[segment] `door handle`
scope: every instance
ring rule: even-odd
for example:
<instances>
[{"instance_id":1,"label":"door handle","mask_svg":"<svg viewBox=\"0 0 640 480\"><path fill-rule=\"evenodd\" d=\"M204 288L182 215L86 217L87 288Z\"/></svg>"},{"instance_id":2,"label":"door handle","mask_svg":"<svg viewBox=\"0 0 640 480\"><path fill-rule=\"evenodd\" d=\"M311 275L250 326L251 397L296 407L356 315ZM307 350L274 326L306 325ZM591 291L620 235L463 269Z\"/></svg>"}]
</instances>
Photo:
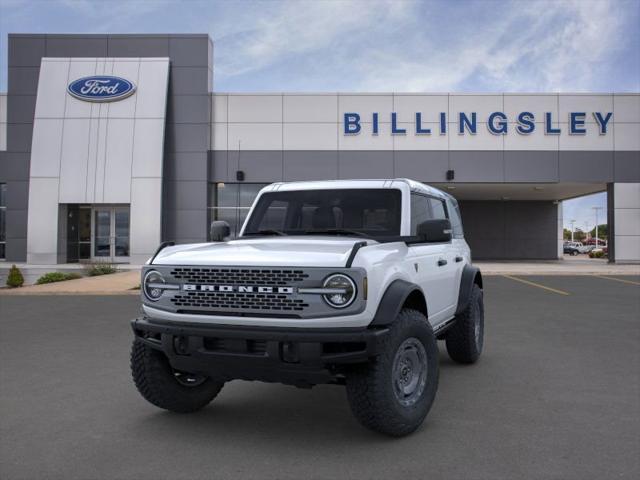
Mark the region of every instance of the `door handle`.
<instances>
[{"instance_id":1,"label":"door handle","mask_svg":"<svg viewBox=\"0 0 640 480\"><path fill-rule=\"evenodd\" d=\"M443 259L439 259L437 263L439 267L447 265L447 260Z\"/></svg>"},{"instance_id":2,"label":"door handle","mask_svg":"<svg viewBox=\"0 0 640 480\"><path fill-rule=\"evenodd\" d=\"M463 261L463 257L459 256L456 256L455 259L456 263L458 263L462 261Z\"/></svg>"}]
</instances>

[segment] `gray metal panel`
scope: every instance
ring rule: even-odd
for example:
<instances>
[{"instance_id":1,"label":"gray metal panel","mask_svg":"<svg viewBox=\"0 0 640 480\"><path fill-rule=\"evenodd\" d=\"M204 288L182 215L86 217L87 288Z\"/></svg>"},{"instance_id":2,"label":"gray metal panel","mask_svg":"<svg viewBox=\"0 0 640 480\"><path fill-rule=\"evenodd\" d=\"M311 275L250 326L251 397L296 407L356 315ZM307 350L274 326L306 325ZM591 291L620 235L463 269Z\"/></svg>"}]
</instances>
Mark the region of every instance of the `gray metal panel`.
<instances>
[{"instance_id":1,"label":"gray metal panel","mask_svg":"<svg viewBox=\"0 0 640 480\"><path fill-rule=\"evenodd\" d=\"M450 169L454 170L456 182L504 182L504 151L449 151Z\"/></svg>"},{"instance_id":2,"label":"gray metal panel","mask_svg":"<svg viewBox=\"0 0 640 480\"><path fill-rule=\"evenodd\" d=\"M614 182L640 182L640 151L616 151L614 154Z\"/></svg>"},{"instance_id":3,"label":"gray metal panel","mask_svg":"<svg viewBox=\"0 0 640 480\"><path fill-rule=\"evenodd\" d=\"M228 174L228 151L209 151L209 180L213 182L225 182L230 181Z\"/></svg>"},{"instance_id":4,"label":"gray metal panel","mask_svg":"<svg viewBox=\"0 0 640 480\"><path fill-rule=\"evenodd\" d=\"M235 170L241 170L245 172L245 182L273 182L282 180L283 164L283 151L229 151L229 173L230 181L235 180Z\"/></svg>"},{"instance_id":5,"label":"gray metal panel","mask_svg":"<svg viewBox=\"0 0 640 480\"><path fill-rule=\"evenodd\" d=\"M13 181L7 184L6 199L7 207L13 209L20 209L28 204L29 185L29 181Z\"/></svg>"},{"instance_id":6,"label":"gray metal panel","mask_svg":"<svg viewBox=\"0 0 640 480\"><path fill-rule=\"evenodd\" d=\"M14 95L35 95L37 91L40 67L35 67L9 67L8 72L8 88L9 96Z\"/></svg>"},{"instance_id":7,"label":"gray metal panel","mask_svg":"<svg viewBox=\"0 0 640 480\"><path fill-rule=\"evenodd\" d=\"M1 174L0 178L4 181L28 181L29 177L30 159L29 153L6 152L2 152L0 170Z\"/></svg>"},{"instance_id":8,"label":"gray metal panel","mask_svg":"<svg viewBox=\"0 0 640 480\"><path fill-rule=\"evenodd\" d=\"M446 172L449 167L449 153L445 151L394 151L395 161L395 169L394 176L410 178L426 182L442 182L446 181Z\"/></svg>"},{"instance_id":9,"label":"gray metal panel","mask_svg":"<svg viewBox=\"0 0 640 480\"><path fill-rule=\"evenodd\" d=\"M559 156L557 151L505 151L504 154L505 177L504 182L557 182L559 174Z\"/></svg>"},{"instance_id":10,"label":"gray metal panel","mask_svg":"<svg viewBox=\"0 0 640 480\"><path fill-rule=\"evenodd\" d=\"M303 180L313 180L338 179L338 151L285 151L283 156L284 176L284 181Z\"/></svg>"},{"instance_id":11,"label":"gray metal panel","mask_svg":"<svg viewBox=\"0 0 640 480\"><path fill-rule=\"evenodd\" d=\"M80 35L46 35L46 57L104 57L108 56L107 41L107 35L90 35L86 36Z\"/></svg>"},{"instance_id":12,"label":"gray metal panel","mask_svg":"<svg viewBox=\"0 0 640 480\"><path fill-rule=\"evenodd\" d=\"M15 123L25 123L32 124L34 120L36 99L36 95L9 95L7 98L7 108L10 113L10 122Z\"/></svg>"},{"instance_id":13,"label":"gray metal panel","mask_svg":"<svg viewBox=\"0 0 640 480\"><path fill-rule=\"evenodd\" d=\"M393 167L393 151L373 151L340 151L338 158L338 175L340 179L359 178L389 178L394 176Z\"/></svg>"},{"instance_id":14,"label":"gray metal panel","mask_svg":"<svg viewBox=\"0 0 640 480\"><path fill-rule=\"evenodd\" d=\"M601 183L613 181L613 151L559 151L559 182L596 182Z\"/></svg>"},{"instance_id":15,"label":"gray metal panel","mask_svg":"<svg viewBox=\"0 0 640 480\"><path fill-rule=\"evenodd\" d=\"M125 35L109 35L108 40L108 56L113 57L169 57L169 41L167 35L135 35L131 36Z\"/></svg>"},{"instance_id":16,"label":"gray metal panel","mask_svg":"<svg viewBox=\"0 0 640 480\"><path fill-rule=\"evenodd\" d=\"M17 238L7 237L8 240L6 244L6 260L13 262L26 262L26 257L27 241L26 236L22 238ZM27 211L25 210L21 212L25 219L25 225L26 223ZM7 225L7 229L9 229L11 225Z\"/></svg>"},{"instance_id":17,"label":"gray metal panel","mask_svg":"<svg viewBox=\"0 0 640 480\"><path fill-rule=\"evenodd\" d=\"M557 259L557 205L550 201L544 202L531 201L527 202L471 201L461 201L460 204L465 232L465 237L471 248L473 259Z\"/></svg>"},{"instance_id":18,"label":"gray metal panel","mask_svg":"<svg viewBox=\"0 0 640 480\"><path fill-rule=\"evenodd\" d=\"M185 67L202 66L209 67L209 39L208 34L188 37L174 36L169 37L169 49L170 55L173 60L172 67Z\"/></svg>"},{"instance_id":19,"label":"gray metal panel","mask_svg":"<svg viewBox=\"0 0 640 480\"><path fill-rule=\"evenodd\" d=\"M172 57L172 64L170 72L169 91L170 95L183 95L204 94L208 94L208 67L174 67L173 64L174 59Z\"/></svg>"},{"instance_id":20,"label":"gray metal panel","mask_svg":"<svg viewBox=\"0 0 640 480\"><path fill-rule=\"evenodd\" d=\"M204 123L208 124L210 120L210 95L172 95L168 97L167 110L167 123Z\"/></svg>"},{"instance_id":21,"label":"gray metal panel","mask_svg":"<svg viewBox=\"0 0 640 480\"><path fill-rule=\"evenodd\" d=\"M170 153L181 152L202 152L204 155L204 161L206 164L206 153L208 150L208 144L209 124L167 124L165 135L165 144L166 152Z\"/></svg>"},{"instance_id":22,"label":"gray metal panel","mask_svg":"<svg viewBox=\"0 0 640 480\"><path fill-rule=\"evenodd\" d=\"M19 124L17 123L7 123L7 151L16 152L30 152L31 150L32 135L33 125L24 123Z\"/></svg>"},{"instance_id":23,"label":"gray metal panel","mask_svg":"<svg viewBox=\"0 0 640 480\"><path fill-rule=\"evenodd\" d=\"M178 153L169 153L165 154L165 160L163 176L166 180L185 181L201 180L207 177L207 169L206 154L199 152L180 152Z\"/></svg>"},{"instance_id":24,"label":"gray metal panel","mask_svg":"<svg viewBox=\"0 0 640 480\"><path fill-rule=\"evenodd\" d=\"M8 204L6 211L6 230L7 240L10 240L14 238L27 238L27 209L12 209ZM9 189L12 185L8 185Z\"/></svg>"},{"instance_id":25,"label":"gray metal panel","mask_svg":"<svg viewBox=\"0 0 640 480\"><path fill-rule=\"evenodd\" d=\"M165 208L169 208L179 210L186 210L206 208L207 204L208 181L198 180L200 181L184 181L174 182L170 181L164 182L164 189L163 193L165 204Z\"/></svg>"},{"instance_id":26,"label":"gray metal panel","mask_svg":"<svg viewBox=\"0 0 640 480\"><path fill-rule=\"evenodd\" d=\"M30 35L8 34L8 63L9 67L26 67L28 66L39 67L40 63L41 57L45 55L45 35Z\"/></svg>"},{"instance_id":27,"label":"gray metal panel","mask_svg":"<svg viewBox=\"0 0 640 480\"><path fill-rule=\"evenodd\" d=\"M206 241L208 227L207 223L208 215L207 208L197 210L173 210L169 215L172 228L167 231L169 237L164 240L183 242L190 241Z\"/></svg>"}]
</instances>

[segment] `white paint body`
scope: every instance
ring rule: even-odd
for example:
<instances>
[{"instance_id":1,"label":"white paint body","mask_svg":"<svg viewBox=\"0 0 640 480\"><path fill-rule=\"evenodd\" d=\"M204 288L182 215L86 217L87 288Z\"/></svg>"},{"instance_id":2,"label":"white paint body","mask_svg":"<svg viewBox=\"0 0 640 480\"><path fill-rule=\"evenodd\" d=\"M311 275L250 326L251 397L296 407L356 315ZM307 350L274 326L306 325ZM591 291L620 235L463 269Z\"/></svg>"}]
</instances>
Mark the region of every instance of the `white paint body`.
<instances>
[{"instance_id":1,"label":"white paint body","mask_svg":"<svg viewBox=\"0 0 640 480\"><path fill-rule=\"evenodd\" d=\"M366 270L368 285L366 308L360 314L308 319L276 318L175 314L144 305L144 312L152 318L193 323L228 325L310 328L367 327L373 319L383 296L392 281L402 280L418 285L425 295L430 322L434 328L453 318L457 307L461 276L464 266L471 262L470 250L464 238L453 238L449 243L425 243L409 245L401 241L386 243L367 240L367 246L359 249L351 265ZM344 268L355 243L363 241L360 237L311 236L307 237L290 237L285 236L235 240L227 242L171 246L162 250L152 263L159 265L318 267L335 267L338 271ZM401 236L410 236L410 196L412 191L446 199L448 194L413 181L401 179L397 180L356 180L277 183L264 188L254 202L254 208L263 193L277 191L373 188L391 188L400 190L402 194ZM253 211L253 206L243 227L243 232ZM440 260L446 260L446 265L438 266Z\"/></svg>"}]
</instances>

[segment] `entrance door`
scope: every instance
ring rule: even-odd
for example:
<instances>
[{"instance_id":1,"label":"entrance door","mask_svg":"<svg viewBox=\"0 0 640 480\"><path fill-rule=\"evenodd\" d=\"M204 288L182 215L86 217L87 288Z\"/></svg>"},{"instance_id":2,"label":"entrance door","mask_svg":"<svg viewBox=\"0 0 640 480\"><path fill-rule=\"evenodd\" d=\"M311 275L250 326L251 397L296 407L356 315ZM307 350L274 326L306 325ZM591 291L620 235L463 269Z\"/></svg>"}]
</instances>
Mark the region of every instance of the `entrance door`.
<instances>
[{"instance_id":1,"label":"entrance door","mask_svg":"<svg viewBox=\"0 0 640 480\"><path fill-rule=\"evenodd\" d=\"M129 207L93 207L93 226L92 230L93 234L92 256L94 260L100 260L117 263L124 263L129 261L129 232L130 222Z\"/></svg>"}]
</instances>

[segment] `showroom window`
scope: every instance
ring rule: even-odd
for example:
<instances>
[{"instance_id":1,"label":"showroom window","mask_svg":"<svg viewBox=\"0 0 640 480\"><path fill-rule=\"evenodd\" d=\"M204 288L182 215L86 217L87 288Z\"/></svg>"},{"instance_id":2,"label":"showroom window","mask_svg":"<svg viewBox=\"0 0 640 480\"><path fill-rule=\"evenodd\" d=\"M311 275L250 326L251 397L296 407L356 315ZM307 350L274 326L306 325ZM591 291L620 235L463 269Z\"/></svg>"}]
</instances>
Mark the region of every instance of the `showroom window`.
<instances>
[{"instance_id":1,"label":"showroom window","mask_svg":"<svg viewBox=\"0 0 640 480\"><path fill-rule=\"evenodd\" d=\"M0 259L4 259L6 254L6 196L6 183L0 183Z\"/></svg>"},{"instance_id":2,"label":"showroom window","mask_svg":"<svg viewBox=\"0 0 640 480\"><path fill-rule=\"evenodd\" d=\"M216 183L210 185L208 205L209 209L209 221L222 220L229 222L232 238L237 237L253 202L259 192L266 184L242 183Z\"/></svg>"}]
</instances>

